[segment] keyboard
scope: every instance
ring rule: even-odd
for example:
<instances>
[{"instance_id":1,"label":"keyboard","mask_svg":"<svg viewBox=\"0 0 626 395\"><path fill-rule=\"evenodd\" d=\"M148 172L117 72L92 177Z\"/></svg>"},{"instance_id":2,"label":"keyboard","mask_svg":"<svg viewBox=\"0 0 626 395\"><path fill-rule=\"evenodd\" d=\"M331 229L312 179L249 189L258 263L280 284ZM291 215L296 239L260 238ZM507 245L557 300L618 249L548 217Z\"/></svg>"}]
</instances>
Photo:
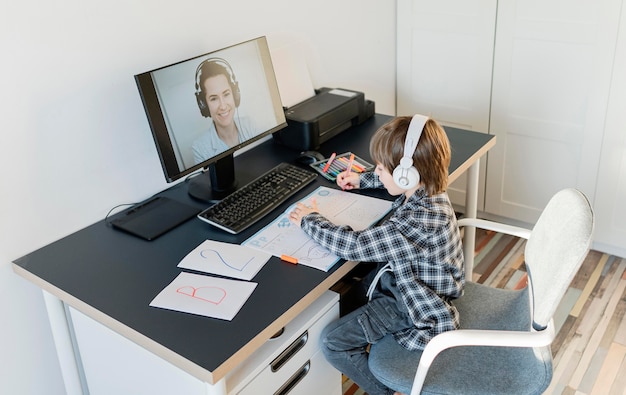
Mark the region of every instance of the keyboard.
<instances>
[{"instance_id":1,"label":"keyboard","mask_svg":"<svg viewBox=\"0 0 626 395\"><path fill-rule=\"evenodd\" d=\"M219 202L198 214L198 218L232 234L237 234L249 227L310 183L316 179L316 173L288 163L282 163L258 178L234 192Z\"/></svg>"}]
</instances>

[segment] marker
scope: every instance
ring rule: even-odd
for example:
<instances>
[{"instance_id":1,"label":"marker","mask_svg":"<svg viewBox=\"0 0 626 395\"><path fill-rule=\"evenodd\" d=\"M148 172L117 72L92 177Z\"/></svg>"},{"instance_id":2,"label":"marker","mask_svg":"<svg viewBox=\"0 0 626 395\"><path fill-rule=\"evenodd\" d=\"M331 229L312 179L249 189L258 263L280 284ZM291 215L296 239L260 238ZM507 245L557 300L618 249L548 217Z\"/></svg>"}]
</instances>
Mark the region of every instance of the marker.
<instances>
[{"instance_id":1,"label":"marker","mask_svg":"<svg viewBox=\"0 0 626 395\"><path fill-rule=\"evenodd\" d=\"M354 160L354 161L352 164L351 169L354 171L360 172L364 172L366 170L358 161ZM340 160L344 163L349 164L349 160L344 157L337 158Z\"/></svg>"},{"instance_id":2,"label":"marker","mask_svg":"<svg viewBox=\"0 0 626 395\"><path fill-rule=\"evenodd\" d=\"M365 168L359 164L355 159L350 167L351 171L361 172L365 172ZM349 160L344 157L340 157L336 159L342 162L342 163L346 164L346 169L342 168L342 172L343 171L347 170L350 164Z\"/></svg>"},{"instance_id":3,"label":"marker","mask_svg":"<svg viewBox=\"0 0 626 395\"><path fill-rule=\"evenodd\" d=\"M357 162L359 161L354 161L353 166L356 170L356 171L361 172L365 172L365 168L359 163Z\"/></svg>"},{"instance_id":4,"label":"marker","mask_svg":"<svg viewBox=\"0 0 626 395\"><path fill-rule=\"evenodd\" d=\"M343 171L343 169L340 164L336 163L334 163L330 166L329 171L333 174L338 174Z\"/></svg>"},{"instance_id":5,"label":"marker","mask_svg":"<svg viewBox=\"0 0 626 395\"><path fill-rule=\"evenodd\" d=\"M280 258L281 260L294 264L298 264L298 259L294 257L284 254L282 254Z\"/></svg>"},{"instance_id":6,"label":"marker","mask_svg":"<svg viewBox=\"0 0 626 395\"><path fill-rule=\"evenodd\" d=\"M350 157L349 163L348 165L347 172L350 173L352 169L352 167L354 160L354 154L352 153L351 152Z\"/></svg>"},{"instance_id":7,"label":"marker","mask_svg":"<svg viewBox=\"0 0 626 395\"><path fill-rule=\"evenodd\" d=\"M335 158L336 157L336 153L333 152L326 164L324 168L323 167L323 171L325 174L328 170L331 164Z\"/></svg>"}]
</instances>

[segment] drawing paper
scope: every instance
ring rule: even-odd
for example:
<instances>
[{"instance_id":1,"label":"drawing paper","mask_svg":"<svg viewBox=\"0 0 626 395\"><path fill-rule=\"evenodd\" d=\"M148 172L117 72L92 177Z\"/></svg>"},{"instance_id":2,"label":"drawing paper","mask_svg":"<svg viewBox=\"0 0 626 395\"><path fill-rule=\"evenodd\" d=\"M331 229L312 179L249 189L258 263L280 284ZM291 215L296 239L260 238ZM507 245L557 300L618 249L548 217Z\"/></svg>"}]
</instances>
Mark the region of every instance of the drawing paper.
<instances>
[{"instance_id":1,"label":"drawing paper","mask_svg":"<svg viewBox=\"0 0 626 395\"><path fill-rule=\"evenodd\" d=\"M275 256L279 257L284 254L298 259L298 263L324 271L328 271L339 259L338 257L312 240L308 235L297 226L290 222L288 216L295 206L295 203L277 218L242 244L265 251ZM319 187L302 201L311 205L312 198L316 200L319 210L328 220L338 225L347 225L356 230L363 230L375 223L386 215L391 208L392 202L382 199L374 198L327 187Z\"/></svg>"},{"instance_id":2,"label":"drawing paper","mask_svg":"<svg viewBox=\"0 0 626 395\"><path fill-rule=\"evenodd\" d=\"M271 253L241 245L221 242L210 240L206 240L184 257L178 265L178 267L208 273L246 280L251 280L271 257Z\"/></svg>"},{"instance_id":3,"label":"drawing paper","mask_svg":"<svg viewBox=\"0 0 626 395\"><path fill-rule=\"evenodd\" d=\"M210 276L182 272L151 301L150 306L231 321L239 311L256 287L257 283L219 278Z\"/></svg>"}]
</instances>

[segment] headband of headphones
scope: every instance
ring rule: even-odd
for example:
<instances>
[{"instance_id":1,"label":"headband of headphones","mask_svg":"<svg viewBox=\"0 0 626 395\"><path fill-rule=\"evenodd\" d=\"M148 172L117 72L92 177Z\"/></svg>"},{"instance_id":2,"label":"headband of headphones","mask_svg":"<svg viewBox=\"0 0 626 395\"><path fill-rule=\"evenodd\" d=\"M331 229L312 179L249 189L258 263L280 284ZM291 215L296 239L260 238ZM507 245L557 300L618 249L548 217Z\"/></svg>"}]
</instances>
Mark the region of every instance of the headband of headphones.
<instances>
[{"instance_id":1,"label":"headband of headphones","mask_svg":"<svg viewBox=\"0 0 626 395\"><path fill-rule=\"evenodd\" d=\"M395 168L392 174L395 184L399 187L406 190L412 189L418 185L420 181L420 175L418 171L413 165L413 156L416 149L424 127L429 118L427 116L416 114L413 117L409 125L405 139L403 156L400 161L399 165Z\"/></svg>"},{"instance_id":2,"label":"headband of headphones","mask_svg":"<svg viewBox=\"0 0 626 395\"><path fill-rule=\"evenodd\" d=\"M205 60L199 64L196 70L195 77L195 87L198 92L204 89L201 85L202 73L202 67L211 63L217 64L223 67L227 71L230 83L233 85L235 85L237 81L233 70L231 66L225 59L217 57L213 57Z\"/></svg>"},{"instance_id":3,"label":"headband of headphones","mask_svg":"<svg viewBox=\"0 0 626 395\"><path fill-rule=\"evenodd\" d=\"M413 156L424 127L429 118L426 116L418 114L415 114L412 119L409 125L406 138L405 137L404 153L403 157L400 162L400 166L404 168L409 168L413 163Z\"/></svg>"}]
</instances>

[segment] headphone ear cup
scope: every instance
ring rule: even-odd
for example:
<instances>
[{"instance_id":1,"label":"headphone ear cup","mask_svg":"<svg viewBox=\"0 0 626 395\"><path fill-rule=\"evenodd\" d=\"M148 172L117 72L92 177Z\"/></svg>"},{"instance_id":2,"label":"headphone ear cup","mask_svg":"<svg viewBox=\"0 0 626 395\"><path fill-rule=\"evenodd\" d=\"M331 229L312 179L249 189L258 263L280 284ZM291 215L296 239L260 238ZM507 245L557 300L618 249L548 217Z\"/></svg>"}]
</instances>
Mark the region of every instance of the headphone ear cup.
<instances>
[{"instance_id":1,"label":"headphone ear cup","mask_svg":"<svg viewBox=\"0 0 626 395\"><path fill-rule=\"evenodd\" d=\"M406 167L399 166L394 169L393 174L393 179L396 185L401 188L406 190L411 189L415 187L419 184L420 178L419 172L414 166Z\"/></svg>"},{"instance_id":2,"label":"headphone ear cup","mask_svg":"<svg viewBox=\"0 0 626 395\"><path fill-rule=\"evenodd\" d=\"M204 92L200 91L195 93L197 103L201 113L204 117L210 117L210 111L208 106L203 95L203 93Z\"/></svg>"}]
</instances>

